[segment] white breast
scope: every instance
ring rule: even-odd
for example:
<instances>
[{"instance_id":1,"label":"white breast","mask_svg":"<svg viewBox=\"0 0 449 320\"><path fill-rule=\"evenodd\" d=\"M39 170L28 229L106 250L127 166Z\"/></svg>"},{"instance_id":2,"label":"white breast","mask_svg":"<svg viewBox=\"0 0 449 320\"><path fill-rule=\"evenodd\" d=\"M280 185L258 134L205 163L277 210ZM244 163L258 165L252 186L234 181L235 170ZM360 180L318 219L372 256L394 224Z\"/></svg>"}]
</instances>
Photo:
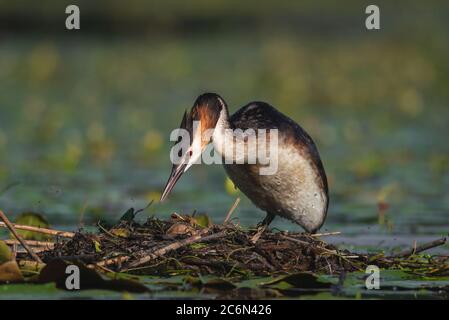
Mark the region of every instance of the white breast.
<instances>
[{"instance_id":1,"label":"white breast","mask_svg":"<svg viewBox=\"0 0 449 320\"><path fill-rule=\"evenodd\" d=\"M323 190L321 181L311 161L294 147L281 144L279 149L278 166L278 170L276 174L272 175L259 175L259 169L257 165L225 165L226 170L236 186L250 198L255 205L264 210L291 220L297 223L309 232L319 229L325 219L327 207L327 196Z\"/></svg>"}]
</instances>

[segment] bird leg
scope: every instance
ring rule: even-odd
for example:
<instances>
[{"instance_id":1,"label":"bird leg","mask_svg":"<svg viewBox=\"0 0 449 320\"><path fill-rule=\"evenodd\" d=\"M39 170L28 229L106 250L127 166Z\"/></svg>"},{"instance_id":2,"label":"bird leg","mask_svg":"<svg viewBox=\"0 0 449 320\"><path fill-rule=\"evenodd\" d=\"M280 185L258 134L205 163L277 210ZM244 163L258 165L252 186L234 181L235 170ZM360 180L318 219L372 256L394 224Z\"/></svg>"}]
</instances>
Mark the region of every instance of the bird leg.
<instances>
[{"instance_id":1,"label":"bird leg","mask_svg":"<svg viewBox=\"0 0 449 320\"><path fill-rule=\"evenodd\" d=\"M250 241L254 244L258 241L262 234L265 232L269 225L273 220L275 216L274 214L268 213L267 214L263 221L260 222L257 226L257 232L251 237Z\"/></svg>"}]
</instances>

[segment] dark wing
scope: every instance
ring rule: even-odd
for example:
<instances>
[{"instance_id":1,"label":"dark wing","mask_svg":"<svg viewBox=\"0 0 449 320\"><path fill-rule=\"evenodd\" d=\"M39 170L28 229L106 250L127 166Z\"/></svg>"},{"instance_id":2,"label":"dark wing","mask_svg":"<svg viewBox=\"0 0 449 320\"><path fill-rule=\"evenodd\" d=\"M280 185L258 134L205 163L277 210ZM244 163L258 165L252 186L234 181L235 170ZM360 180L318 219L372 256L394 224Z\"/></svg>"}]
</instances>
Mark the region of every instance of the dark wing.
<instances>
[{"instance_id":1,"label":"dark wing","mask_svg":"<svg viewBox=\"0 0 449 320\"><path fill-rule=\"evenodd\" d=\"M230 117L230 121L234 128L238 128L244 130L251 128L254 129L279 129L279 138L284 140L284 141L293 143L299 147L307 149L312 161L315 165L318 172L322 179L323 186L328 196L328 186L326 174L316 146L314 142L307 132L298 124L293 120L279 111L268 103L255 101L257 102L249 102L247 105L241 108Z\"/></svg>"}]
</instances>

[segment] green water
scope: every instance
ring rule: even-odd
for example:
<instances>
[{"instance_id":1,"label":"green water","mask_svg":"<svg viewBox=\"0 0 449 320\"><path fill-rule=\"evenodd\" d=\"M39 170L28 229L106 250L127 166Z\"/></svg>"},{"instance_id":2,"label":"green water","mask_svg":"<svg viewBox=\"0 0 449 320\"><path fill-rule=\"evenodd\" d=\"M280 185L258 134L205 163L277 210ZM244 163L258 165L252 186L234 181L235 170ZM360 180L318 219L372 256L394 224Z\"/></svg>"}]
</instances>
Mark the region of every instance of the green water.
<instances>
[{"instance_id":1,"label":"green water","mask_svg":"<svg viewBox=\"0 0 449 320\"><path fill-rule=\"evenodd\" d=\"M83 224L88 227L100 219L115 221L130 207L140 208L159 196L171 168L169 160L169 132L179 125L184 109L190 108L197 95L205 91L216 91L226 99L232 112L252 100L268 101L296 120L311 134L318 146L329 179L331 203L323 231L341 231L342 235L328 240L357 251L390 251L447 235L449 228L449 153L447 120L449 116L447 88L447 45L432 45L424 39L420 42L395 37L357 38L348 40L320 39L290 34L222 34L216 37L203 35L160 37L24 37L7 37L0 44L0 189L7 188L0 194L0 208L13 218L23 211L31 210L43 213L54 227L72 230ZM207 213L217 224L222 221L237 195L226 190L224 169L217 166L196 166L183 177L166 203L155 203L138 218L142 221L151 215L166 219L172 212L189 213L195 211ZM71 295L46 287L41 290L14 286L1 286L0 297L65 297ZM235 215L243 225L250 226L260 221L264 215L243 196ZM400 275L393 279L408 290L405 296L443 297L437 293L420 289L423 283L413 286ZM272 225L278 229L300 231L299 227L279 218ZM380 293L365 293L370 297L393 297L397 292L390 288ZM178 295L202 296L205 292L189 291ZM357 285L343 296L357 297ZM449 254L449 247L445 246L432 252ZM379 211L379 203L389 204L386 212ZM339 297L327 291L317 297ZM445 280L438 285L449 286L449 281Z\"/></svg>"}]
</instances>

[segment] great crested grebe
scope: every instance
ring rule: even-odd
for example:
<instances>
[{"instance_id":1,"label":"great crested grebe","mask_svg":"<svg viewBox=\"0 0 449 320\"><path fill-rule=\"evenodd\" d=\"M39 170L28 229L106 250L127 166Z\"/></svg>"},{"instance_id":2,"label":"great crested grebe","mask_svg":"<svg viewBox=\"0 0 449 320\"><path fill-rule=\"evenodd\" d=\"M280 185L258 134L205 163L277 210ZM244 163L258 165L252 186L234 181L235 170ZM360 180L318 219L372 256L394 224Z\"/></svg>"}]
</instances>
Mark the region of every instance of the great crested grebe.
<instances>
[{"instance_id":1,"label":"great crested grebe","mask_svg":"<svg viewBox=\"0 0 449 320\"><path fill-rule=\"evenodd\" d=\"M268 104L263 102L250 102L229 117L227 104L219 95L212 93L204 93L197 98L190 112L185 112L181 127L189 132L190 136L189 147L182 156L179 163L173 165L172 171L161 197L161 202L165 199L181 176L191 165L197 161L208 144L212 141L214 150L223 158L232 158L236 156L235 147L229 145L229 140L224 144L227 132L237 129L245 130L252 129L257 133L261 129L269 130L277 129L277 170L274 174L260 175L260 163L235 163L224 162L225 170L235 185L239 189L258 207L267 213L266 217L258 226L258 231L252 240L256 241L268 226L276 215L286 218L302 226L307 232L314 233L322 226L327 214L329 200L327 178L317 148L312 139L297 123ZM251 147L246 145L250 141L247 137L243 139L246 153L252 152ZM203 133L208 129L213 132L207 139ZM193 125L196 120L201 124L195 130Z\"/></svg>"}]
</instances>

